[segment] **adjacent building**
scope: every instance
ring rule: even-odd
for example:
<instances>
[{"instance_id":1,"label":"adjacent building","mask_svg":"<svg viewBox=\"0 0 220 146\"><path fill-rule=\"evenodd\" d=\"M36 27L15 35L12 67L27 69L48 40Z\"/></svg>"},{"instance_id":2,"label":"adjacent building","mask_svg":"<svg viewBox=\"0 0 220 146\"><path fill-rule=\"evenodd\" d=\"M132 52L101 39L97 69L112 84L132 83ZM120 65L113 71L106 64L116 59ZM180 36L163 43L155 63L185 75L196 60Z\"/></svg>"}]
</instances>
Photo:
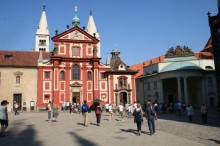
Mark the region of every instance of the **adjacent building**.
<instances>
[{"instance_id":1,"label":"adjacent building","mask_svg":"<svg viewBox=\"0 0 220 146\"><path fill-rule=\"evenodd\" d=\"M182 47L180 46L173 47L168 50L166 54L142 63L131 66L130 68L134 70L139 70L139 74L137 74L136 79L136 92L137 100L144 105L148 100L155 102L168 104L172 103L179 102L192 105L195 107L200 107L204 103L207 105L212 107L217 106L218 101L217 94L217 90L215 74L215 67L212 50L213 50L212 46L209 40L205 47L201 52L195 53L191 51L192 50L185 46Z\"/></svg>"},{"instance_id":2,"label":"adjacent building","mask_svg":"<svg viewBox=\"0 0 220 146\"><path fill-rule=\"evenodd\" d=\"M37 106L37 101L38 71L38 66L39 52L29 51L15 51L1 50L0 53L0 100L2 100L7 99L10 103L8 106L9 111L12 111L14 107L13 106L13 102L17 102L22 110L35 110ZM47 59L50 57L50 53L43 53L42 56Z\"/></svg>"}]
</instances>

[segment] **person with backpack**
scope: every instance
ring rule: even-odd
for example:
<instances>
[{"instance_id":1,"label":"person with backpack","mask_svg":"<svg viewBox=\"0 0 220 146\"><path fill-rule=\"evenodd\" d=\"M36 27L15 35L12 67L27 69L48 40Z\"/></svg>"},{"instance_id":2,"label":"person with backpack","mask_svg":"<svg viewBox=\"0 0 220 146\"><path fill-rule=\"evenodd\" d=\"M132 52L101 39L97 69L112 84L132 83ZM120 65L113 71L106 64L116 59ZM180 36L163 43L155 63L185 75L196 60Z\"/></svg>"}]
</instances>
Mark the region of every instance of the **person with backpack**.
<instances>
[{"instance_id":1,"label":"person with backpack","mask_svg":"<svg viewBox=\"0 0 220 146\"><path fill-rule=\"evenodd\" d=\"M97 107L95 108L95 112L97 124L97 126L100 126L101 117L102 111L102 107L101 109L100 103L97 103Z\"/></svg>"},{"instance_id":2,"label":"person with backpack","mask_svg":"<svg viewBox=\"0 0 220 146\"><path fill-rule=\"evenodd\" d=\"M88 101L84 100L84 104L82 106L82 111L81 109L82 113L82 114L84 118L84 126L87 127L88 127L88 115L89 105L88 107L87 102Z\"/></svg>"},{"instance_id":3,"label":"person with backpack","mask_svg":"<svg viewBox=\"0 0 220 146\"><path fill-rule=\"evenodd\" d=\"M146 109L146 117L150 133L150 135L155 134L156 130L155 132L155 120L157 120L157 117L156 112L154 108L155 107L153 107L151 102L148 102L148 107Z\"/></svg>"}]
</instances>

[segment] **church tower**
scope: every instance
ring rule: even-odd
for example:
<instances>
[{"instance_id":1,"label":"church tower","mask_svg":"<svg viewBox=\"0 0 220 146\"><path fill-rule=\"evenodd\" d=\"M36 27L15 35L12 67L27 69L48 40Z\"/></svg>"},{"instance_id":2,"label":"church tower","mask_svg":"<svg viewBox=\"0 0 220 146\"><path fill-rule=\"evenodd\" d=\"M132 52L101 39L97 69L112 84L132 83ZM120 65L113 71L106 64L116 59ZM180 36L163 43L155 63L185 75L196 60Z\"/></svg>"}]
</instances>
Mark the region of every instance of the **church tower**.
<instances>
[{"instance_id":1,"label":"church tower","mask_svg":"<svg viewBox=\"0 0 220 146\"><path fill-rule=\"evenodd\" d=\"M86 28L88 33L91 35L96 37L99 41L99 43L97 45L97 57L99 57L100 59L101 55L100 57L101 52L99 51L101 51L100 46L100 38L97 28L96 30L96 26L92 15L92 11L90 11L90 14L87 26L87 28Z\"/></svg>"},{"instance_id":2,"label":"church tower","mask_svg":"<svg viewBox=\"0 0 220 146\"><path fill-rule=\"evenodd\" d=\"M43 10L40 21L38 28L36 32L35 39L35 51L42 51L49 52L49 41L50 39L48 26L46 17L45 6L43 6Z\"/></svg>"}]
</instances>

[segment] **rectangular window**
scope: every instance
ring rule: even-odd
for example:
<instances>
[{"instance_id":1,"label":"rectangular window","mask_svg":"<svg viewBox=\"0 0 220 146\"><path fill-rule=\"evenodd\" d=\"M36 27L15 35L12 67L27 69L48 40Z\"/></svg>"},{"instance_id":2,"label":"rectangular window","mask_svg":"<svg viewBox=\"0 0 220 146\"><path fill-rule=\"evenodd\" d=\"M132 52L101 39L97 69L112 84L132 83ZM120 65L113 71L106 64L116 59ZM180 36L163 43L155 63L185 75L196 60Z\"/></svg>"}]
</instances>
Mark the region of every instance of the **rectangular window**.
<instances>
[{"instance_id":1,"label":"rectangular window","mask_svg":"<svg viewBox=\"0 0 220 146\"><path fill-rule=\"evenodd\" d=\"M44 98L45 96L45 100L49 100L50 99L50 95L45 95Z\"/></svg>"},{"instance_id":2,"label":"rectangular window","mask_svg":"<svg viewBox=\"0 0 220 146\"><path fill-rule=\"evenodd\" d=\"M105 74L103 73L101 73L101 79L105 79Z\"/></svg>"},{"instance_id":3,"label":"rectangular window","mask_svg":"<svg viewBox=\"0 0 220 146\"><path fill-rule=\"evenodd\" d=\"M73 56L79 56L80 52L79 54L80 49L78 48L73 48Z\"/></svg>"},{"instance_id":4,"label":"rectangular window","mask_svg":"<svg viewBox=\"0 0 220 146\"><path fill-rule=\"evenodd\" d=\"M47 71L45 73L45 79L50 79L50 73L51 72Z\"/></svg>"}]
</instances>

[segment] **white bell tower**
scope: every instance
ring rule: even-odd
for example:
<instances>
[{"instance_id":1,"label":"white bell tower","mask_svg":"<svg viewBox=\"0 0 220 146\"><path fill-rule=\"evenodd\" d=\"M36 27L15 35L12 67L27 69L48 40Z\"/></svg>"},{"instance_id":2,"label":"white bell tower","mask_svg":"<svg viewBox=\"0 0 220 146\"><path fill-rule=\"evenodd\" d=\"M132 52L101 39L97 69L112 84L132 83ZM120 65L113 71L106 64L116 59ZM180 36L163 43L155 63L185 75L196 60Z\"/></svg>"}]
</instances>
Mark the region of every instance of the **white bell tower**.
<instances>
[{"instance_id":1,"label":"white bell tower","mask_svg":"<svg viewBox=\"0 0 220 146\"><path fill-rule=\"evenodd\" d=\"M43 6L43 10L40 21L38 28L36 32L35 39L35 51L42 51L49 52L49 44L50 38L48 26L46 17L45 6Z\"/></svg>"}]
</instances>

